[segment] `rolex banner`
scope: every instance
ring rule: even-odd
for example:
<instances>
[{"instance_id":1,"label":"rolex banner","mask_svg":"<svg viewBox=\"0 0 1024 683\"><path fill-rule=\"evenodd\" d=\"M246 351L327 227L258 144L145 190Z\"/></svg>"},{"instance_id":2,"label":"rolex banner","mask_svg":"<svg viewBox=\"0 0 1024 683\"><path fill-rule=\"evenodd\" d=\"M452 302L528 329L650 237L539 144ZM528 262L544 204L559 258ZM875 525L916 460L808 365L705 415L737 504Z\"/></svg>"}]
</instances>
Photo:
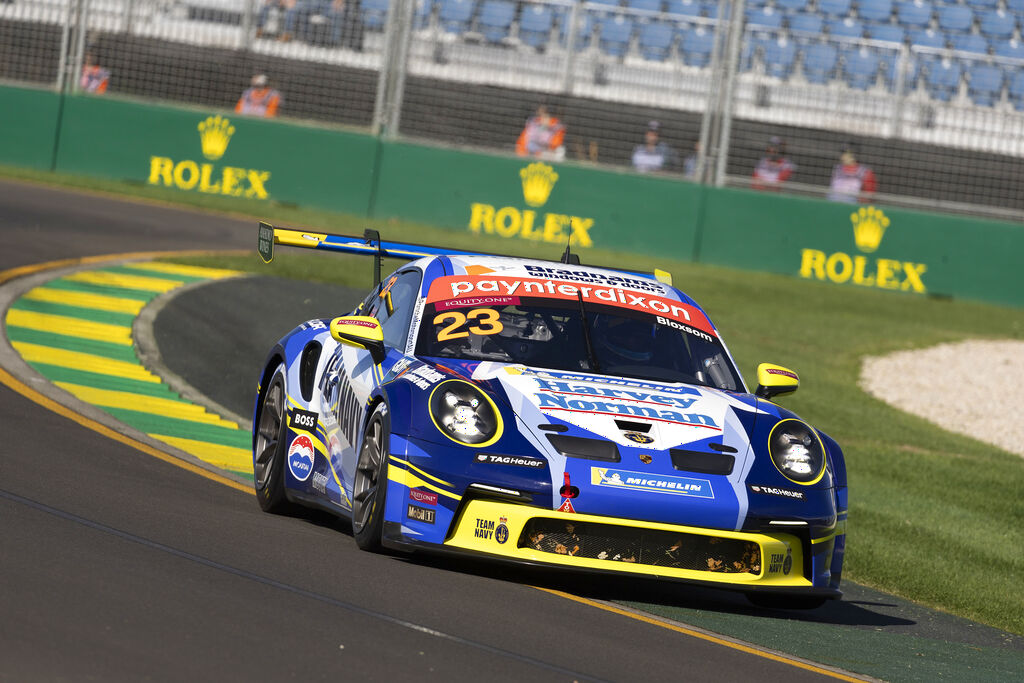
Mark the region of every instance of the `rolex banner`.
<instances>
[{"instance_id":1,"label":"rolex banner","mask_svg":"<svg viewBox=\"0 0 1024 683\"><path fill-rule=\"evenodd\" d=\"M376 144L372 138L347 132L264 120L256 118L155 106L98 97L66 97L56 170L134 181L146 185L202 195L233 197L257 202L278 201L365 215L368 209Z\"/></svg>"}]
</instances>

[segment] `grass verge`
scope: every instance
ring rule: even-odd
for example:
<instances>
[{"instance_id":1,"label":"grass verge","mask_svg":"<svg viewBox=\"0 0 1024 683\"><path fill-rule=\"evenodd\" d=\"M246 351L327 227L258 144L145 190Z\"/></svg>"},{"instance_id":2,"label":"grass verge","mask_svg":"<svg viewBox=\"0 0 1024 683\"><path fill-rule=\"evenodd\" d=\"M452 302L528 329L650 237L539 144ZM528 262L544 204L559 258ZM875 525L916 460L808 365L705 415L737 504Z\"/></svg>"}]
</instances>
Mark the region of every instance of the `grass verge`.
<instances>
[{"instance_id":1,"label":"grass verge","mask_svg":"<svg viewBox=\"0 0 1024 683\"><path fill-rule=\"evenodd\" d=\"M810 282L782 276L754 273L601 250L580 250L583 262L649 270L656 266L673 272L676 285L701 302L718 326L740 366L750 378L758 361L775 361L801 372L801 391L782 402L837 439L845 451L849 473L851 507L848 531L846 577L937 608L1018 633L1024 633L1024 514L1024 459L983 443L939 429L927 421L898 411L864 393L857 385L862 357L971 338L1024 339L1024 310ZM558 249L398 221L367 219L314 210L175 192L117 182L0 168L2 176L242 215L333 232L359 234L365 226L380 229L386 238L556 259ZM195 258L186 262L362 287L369 283L370 259L282 249L269 267L255 256ZM935 391L955 394L956 387L936 385ZM1006 407L1006 420L1017 419L1015 407Z\"/></svg>"}]
</instances>

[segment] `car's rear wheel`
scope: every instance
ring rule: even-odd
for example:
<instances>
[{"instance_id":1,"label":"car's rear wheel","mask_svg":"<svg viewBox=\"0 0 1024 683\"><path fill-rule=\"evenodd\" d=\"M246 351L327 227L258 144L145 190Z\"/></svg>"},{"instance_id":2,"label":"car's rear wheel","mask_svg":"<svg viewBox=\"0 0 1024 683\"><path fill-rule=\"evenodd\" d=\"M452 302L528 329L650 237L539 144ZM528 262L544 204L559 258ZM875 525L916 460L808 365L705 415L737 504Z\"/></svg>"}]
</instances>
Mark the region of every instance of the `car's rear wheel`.
<instances>
[{"instance_id":1,"label":"car's rear wheel","mask_svg":"<svg viewBox=\"0 0 1024 683\"><path fill-rule=\"evenodd\" d=\"M389 429L389 422L386 405L381 402L375 409L367 425L356 468L353 484L352 524L354 537L360 549L377 552L382 549L381 539L382 535L387 484Z\"/></svg>"},{"instance_id":2,"label":"car's rear wheel","mask_svg":"<svg viewBox=\"0 0 1024 683\"><path fill-rule=\"evenodd\" d=\"M285 367L282 363L276 368L268 385L261 397L256 418L257 432L254 450L254 485L257 499L262 509L267 512L278 513L284 512L288 506L285 494L285 487L283 470L285 457L286 413L286 390Z\"/></svg>"},{"instance_id":3,"label":"car's rear wheel","mask_svg":"<svg viewBox=\"0 0 1024 683\"><path fill-rule=\"evenodd\" d=\"M826 598L817 596L798 596L763 593L749 593L745 597L753 604L759 607L774 609L809 610L819 608L826 602Z\"/></svg>"}]
</instances>

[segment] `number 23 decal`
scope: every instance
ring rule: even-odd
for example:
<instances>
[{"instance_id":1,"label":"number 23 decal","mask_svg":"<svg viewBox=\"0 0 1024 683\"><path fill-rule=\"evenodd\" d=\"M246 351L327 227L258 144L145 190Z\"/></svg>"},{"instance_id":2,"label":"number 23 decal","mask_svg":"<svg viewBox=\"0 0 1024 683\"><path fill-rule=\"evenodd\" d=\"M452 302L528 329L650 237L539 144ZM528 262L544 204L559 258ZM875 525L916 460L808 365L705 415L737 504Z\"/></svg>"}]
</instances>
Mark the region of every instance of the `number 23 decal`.
<instances>
[{"instance_id":1,"label":"number 23 decal","mask_svg":"<svg viewBox=\"0 0 1024 683\"><path fill-rule=\"evenodd\" d=\"M439 341L468 337L470 332L480 335L492 335L503 331L503 326L499 319L499 314L494 309L481 308L471 310L467 315L457 311L451 311L440 313L434 317L433 324L438 325L450 320L450 323L437 332L437 341ZM465 331L461 329L467 322L472 323Z\"/></svg>"}]
</instances>

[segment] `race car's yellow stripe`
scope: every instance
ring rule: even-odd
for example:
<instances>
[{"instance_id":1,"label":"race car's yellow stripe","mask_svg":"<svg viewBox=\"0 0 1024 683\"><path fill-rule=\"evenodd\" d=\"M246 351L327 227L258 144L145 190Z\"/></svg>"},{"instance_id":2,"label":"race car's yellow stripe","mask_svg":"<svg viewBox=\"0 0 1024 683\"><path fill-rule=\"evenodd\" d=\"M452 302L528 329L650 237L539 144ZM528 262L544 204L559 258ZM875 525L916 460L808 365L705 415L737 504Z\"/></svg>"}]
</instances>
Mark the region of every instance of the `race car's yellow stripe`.
<instances>
[{"instance_id":1,"label":"race car's yellow stripe","mask_svg":"<svg viewBox=\"0 0 1024 683\"><path fill-rule=\"evenodd\" d=\"M99 285L163 293L181 286L185 282L176 280L114 273L103 271L85 271L65 276L65 280L80 282Z\"/></svg>"},{"instance_id":2,"label":"race car's yellow stripe","mask_svg":"<svg viewBox=\"0 0 1024 683\"><path fill-rule=\"evenodd\" d=\"M126 264L122 267L146 271L158 272L189 277L196 277L210 279L219 279L237 276L241 271L195 266L156 262L146 262L144 263L132 263Z\"/></svg>"},{"instance_id":3,"label":"race car's yellow stripe","mask_svg":"<svg viewBox=\"0 0 1024 683\"><path fill-rule=\"evenodd\" d=\"M50 303L55 303L101 311L132 314L137 315L145 305L146 301L133 299L41 287L37 287L24 294L22 298Z\"/></svg>"},{"instance_id":4,"label":"race car's yellow stripe","mask_svg":"<svg viewBox=\"0 0 1024 683\"><path fill-rule=\"evenodd\" d=\"M811 544L817 544L831 540L836 536L845 534L846 530L846 519L837 522L836 526L831 533L823 537L811 539Z\"/></svg>"},{"instance_id":5,"label":"race car's yellow stripe","mask_svg":"<svg viewBox=\"0 0 1024 683\"><path fill-rule=\"evenodd\" d=\"M7 325L78 338L100 341L126 346L132 346L131 327L89 321L72 317L14 309L9 309L7 317Z\"/></svg>"},{"instance_id":6,"label":"race car's yellow stripe","mask_svg":"<svg viewBox=\"0 0 1024 683\"><path fill-rule=\"evenodd\" d=\"M136 363L111 359L101 356L80 352L60 349L23 342L12 342L12 346L16 349L25 361L31 363L40 363L100 374L132 379L159 384L161 379Z\"/></svg>"},{"instance_id":7,"label":"race car's yellow stripe","mask_svg":"<svg viewBox=\"0 0 1024 683\"><path fill-rule=\"evenodd\" d=\"M290 246L309 248L315 248L328 237L326 234L307 231L299 231L280 228L274 228L274 241L279 244Z\"/></svg>"},{"instance_id":8,"label":"race car's yellow stripe","mask_svg":"<svg viewBox=\"0 0 1024 683\"><path fill-rule=\"evenodd\" d=\"M100 389L63 382L55 382L54 384L72 394L84 402L103 407L135 411L200 423L219 426L228 429L238 430L237 425L207 411L201 406L179 400L154 397L119 391Z\"/></svg>"},{"instance_id":9,"label":"race car's yellow stripe","mask_svg":"<svg viewBox=\"0 0 1024 683\"><path fill-rule=\"evenodd\" d=\"M448 492L421 479L414 474L398 467L388 467L388 479L411 488L418 487L426 488L447 497L457 501L461 500L461 496Z\"/></svg>"},{"instance_id":10,"label":"race car's yellow stripe","mask_svg":"<svg viewBox=\"0 0 1024 683\"><path fill-rule=\"evenodd\" d=\"M454 486L452 484L428 473L409 462L392 455L390 459L413 470L430 479L439 483L444 486L450 487Z\"/></svg>"},{"instance_id":11,"label":"race car's yellow stripe","mask_svg":"<svg viewBox=\"0 0 1024 683\"><path fill-rule=\"evenodd\" d=\"M219 467L237 471L251 471L253 455L250 450L179 437L159 434L148 434L152 437L197 457L205 462Z\"/></svg>"}]
</instances>

